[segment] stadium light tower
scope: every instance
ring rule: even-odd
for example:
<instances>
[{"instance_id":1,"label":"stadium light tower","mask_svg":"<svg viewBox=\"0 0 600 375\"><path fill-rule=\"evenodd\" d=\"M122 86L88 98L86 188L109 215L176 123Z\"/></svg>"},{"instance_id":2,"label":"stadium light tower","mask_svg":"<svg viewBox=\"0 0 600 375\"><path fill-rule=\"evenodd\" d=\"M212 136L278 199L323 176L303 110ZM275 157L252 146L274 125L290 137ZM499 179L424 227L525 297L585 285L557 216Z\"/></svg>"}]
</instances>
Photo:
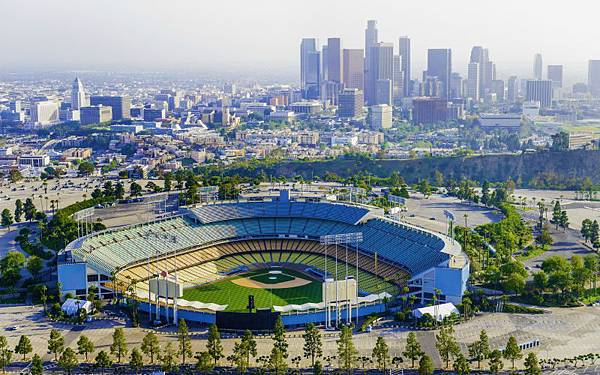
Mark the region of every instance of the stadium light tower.
<instances>
[{"instance_id":1,"label":"stadium light tower","mask_svg":"<svg viewBox=\"0 0 600 375\"><path fill-rule=\"evenodd\" d=\"M345 298L348 302L347 311L347 317L346 322L351 324L351 312L352 306L348 294L348 245L353 243L356 251L356 281L355 279L356 287L355 295L356 301L356 321L358 324L358 315L359 311L358 300L358 273L359 269L358 262L358 243L363 241L363 232L352 232L350 233L345 233L326 235L320 237L320 244L325 246L325 267L327 267L327 246L335 245L335 275L334 279L336 287L336 299L335 303L336 309L336 326L339 326L340 320L339 291L337 278L338 274L337 263L337 245L344 245L346 251L345 254L346 271L345 284ZM329 302L327 299L327 293L325 293L326 319L326 328L330 328ZM327 269L325 269L325 279L327 276Z\"/></svg>"}]
</instances>

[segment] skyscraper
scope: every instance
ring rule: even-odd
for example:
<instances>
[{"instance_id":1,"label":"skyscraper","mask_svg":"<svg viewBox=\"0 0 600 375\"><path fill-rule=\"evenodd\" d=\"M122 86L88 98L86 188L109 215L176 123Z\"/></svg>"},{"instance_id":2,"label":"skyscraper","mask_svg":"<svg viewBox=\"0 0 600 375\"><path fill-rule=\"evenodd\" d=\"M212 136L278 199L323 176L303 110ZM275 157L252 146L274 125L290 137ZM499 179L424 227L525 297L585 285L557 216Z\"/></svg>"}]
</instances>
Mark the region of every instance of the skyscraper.
<instances>
[{"instance_id":1,"label":"skyscraper","mask_svg":"<svg viewBox=\"0 0 600 375\"><path fill-rule=\"evenodd\" d=\"M518 97L518 90L517 77L515 76L510 76L507 82L507 101L511 104L516 102Z\"/></svg>"},{"instance_id":2,"label":"skyscraper","mask_svg":"<svg viewBox=\"0 0 600 375\"><path fill-rule=\"evenodd\" d=\"M591 94L596 97L600 97L600 60L590 60L588 70L588 89Z\"/></svg>"},{"instance_id":3,"label":"skyscraper","mask_svg":"<svg viewBox=\"0 0 600 375\"><path fill-rule=\"evenodd\" d=\"M77 110L88 105L86 100L86 96L84 87L80 79L76 78L73 82L72 86L71 99L71 107L73 110Z\"/></svg>"},{"instance_id":4,"label":"skyscraper","mask_svg":"<svg viewBox=\"0 0 600 375\"><path fill-rule=\"evenodd\" d=\"M540 102L541 108L547 108L551 107L552 103L552 81L548 80L528 80L526 84L526 101L535 101Z\"/></svg>"},{"instance_id":5,"label":"skyscraper","mask_svg":"<svg viewBox=\"0 0 600 375\"><path fill-rule=\"evenodd\" d=\"M301 89L303 98L310 99L319 99L319 90L321 77L320 66L321 65L320 58L320 54L317 48L317 40L313 38L307 38L302 40L300 49L301 59Z\"/></svg>"},{"instance_id":6,"label":"skyscraper","mask_svg":"<svg viewBox=\"0 0 600 375\"><path fill-rule=\"evenodd\" d=\"M341 45L341 38L328 38L327 49L327 80L338 83L343 83L343 59Z\"/></svg>"},{"instance_id":7,"label":"skyscraper","mask_svg":"<svg viewBox=\"0 0 600 375\"><path fill-rule=\"evenodd\" d=\"M547 79L552 81L553 83L553 87L556 88L562 88L563 84L563 65L548 65L547 68Z\"/></svg>"},{"instance_id":8,"label":"skyscraper","mask_svg":"<svg viewBox=\"0 0 600 375\"><path fill-rule=\"evenodd\" d=\"M475 102L479 102L480 98L480 67L478 62L471 62L468 66L467 88L466 97L471 99Z\"/></svg>"},{"instance_id":9,"label":"skyscraper","mask_svg":"<svg viewBox=\"0 0 600 375\"><path fill-rule=\"evenodd\" d=\"M402 56L398 55L393 55L393 82L392 95L394 104L400 103L402 98L404 95L404 90L403 83L404 85L402 66Z\"/></svg>"},{"instance_id":10,"label":"skyscraper","mask_svg":"<svg viewBox=\"0 0 600 375\"><path fill-rule=\"evenodd\" d=\"M364 51L361 49L343 49L343 82L345 83L345 87L358 89L362 91L364 87Z\"/></svg>"},{"instance_id":11,"label":"skyscraper","mask_svg":"<svg viewBox=\"0 0 600 375\"><path fill-rule=\"evenodd\" d=\"M450 91L450 78L452 70L451 61L451 49L428 49L427 76L432 77L436 77L442 84L440 97L447 100L449 99Z\"/></svg>"},{"instance_id":12,"label":"skyscraper","mask_svg":"<svg viewBox=\"0 0 600 375\"><path fill-rule=\"evenodd\" d=\"M104 106L108 106L112 108L112 120L116 120L129 119L130 117L131 101L129 97L125 96L91 96L91 106L97 106L101 105Z\"/></svg>"},{"instance_id":13,"label":"skyscraper","mask_svg":"<svg viewBox=\"0 0 600 375\"><path fill-rule=\"evenodd\" d=\"M536 80L542 80L543 76L543 63L542 56L540 53L536 53L534 57L533 73L535 81Z\"/></svg>"},{"instance_id":14,"label":"skyscraper","mask_svg":"<svg viewBox=\"0 0 600 375\"><path fill-rule=\"evenodd\" d=\"M356 88L346 88L340 92L339 96L338 117L343 118L353 118L362 117L363 111L364 98L362 91Z\"/></svg>"},{"instance_id":15,"label":"skyscraper","mask_svg":"<svg viewBox=\"0 0 600 375\"><path fill-rule=\"evenodd\" d=\"M480 46L474 46L471 51L470 59L470 63L479 63L479 97L482 98L490 91L492 82L495 78L495 65L489 58L489 50Z\"/></svg>"},{"instance_id":16,"label":"skyscraper","mask_svg":"<svg viewBox=\"0 0 600 375\"><path fill-rule=\"evenodd\" d=\"M393 44L381 42L372 47L370 54L371 64L369 68L369 79L371 87L367 97L367 101L370 105L379 104L391 104L391 88L393 84ZM389 87L390 97L382 96L384 92L387 92L387 87ZM386 83L382 81L389 81L389 84Z\"/></svg>"},{"instance_id":17,"label":"skyscraper","mask_svg":"<svg viewBox=\"0 0 600 375\"><path fill-rule=\"evenodd\" d=\"M371 76L370 70L371 66L371 50L378 42L378 38L377 21L373 20L369 20L367 23L367 27L365 30L365 59L364 66L365 70L364 77L364 87L363 91L365 96L365 100L369 103L371 94L374 90L374 82L370 82Z\"/></svg>"},{"instance_id":18,"label":"skyscraper","mask_svg":"<svg viewBox=\"0 0 600 375\"><path fill-rule=\"evenodd\" d=\"M411 96L411 43L410 39L406 36L399 37L399 54L401 58L401 69L403 73L403 84L404 96L407 97Z\"/></svg>"}]
</instances>

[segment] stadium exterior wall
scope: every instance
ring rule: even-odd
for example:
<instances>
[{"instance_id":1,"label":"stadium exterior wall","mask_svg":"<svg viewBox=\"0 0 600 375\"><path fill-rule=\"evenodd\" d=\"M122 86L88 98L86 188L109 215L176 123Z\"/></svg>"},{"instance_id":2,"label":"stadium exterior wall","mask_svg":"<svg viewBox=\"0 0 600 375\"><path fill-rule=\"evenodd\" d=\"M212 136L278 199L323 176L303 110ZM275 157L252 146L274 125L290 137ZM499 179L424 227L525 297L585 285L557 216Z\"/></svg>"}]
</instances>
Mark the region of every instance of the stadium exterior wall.
<instances>
[{"instance_id":1,"label":"stadium exterior wall","mask_svg":"<svg viewBox=\"0 0 600 375\"><path fill-rule=\"evenodd\" d=\"M312 323L324 323L326 319L325 315L325 311L318 311L316 312L303 312L288 314L282 314L281 317L283 322L286 327L303 326ZM182 318L189 322L195 322L201 324L214 324L216 321L216 314L212 313L198 311L186 310L180 308L177 311L178 320ZM373 314L380 313L385 311L385 304L381 303L359 307L359 318ZM148 303L139 301L139 310L148 314ZM345 322L346 314L346 309L341 309L341 315ZM173 308L169 306L169 318L173 319ZM161 306L161 316L165 318L165 309ZM356 310L352 309L352 315L353 321L356 317ZM154 316L156 306L152 304L151 308Z\"/></svg>"}]
</instances>

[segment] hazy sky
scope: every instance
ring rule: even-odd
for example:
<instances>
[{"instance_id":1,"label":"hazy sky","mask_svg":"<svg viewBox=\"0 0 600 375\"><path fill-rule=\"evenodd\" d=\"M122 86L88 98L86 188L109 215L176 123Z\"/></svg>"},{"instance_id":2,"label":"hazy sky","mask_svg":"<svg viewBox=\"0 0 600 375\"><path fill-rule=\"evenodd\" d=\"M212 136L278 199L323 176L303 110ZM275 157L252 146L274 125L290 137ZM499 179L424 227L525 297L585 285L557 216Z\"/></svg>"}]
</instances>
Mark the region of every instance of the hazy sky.
<instances>
[{"instance_id":1,"label":"hazy sky","mask_svg":"<svg viewBox=\"0 0 600 375\"><path fill-rule=\"evenodd\" d=\"M363 48L366 21L373 18L378 21L380 40L397 43L398 35L408 35L413 39L413 74L417 77L424 66L427 48L452 48L454 70L464 72L471 45L482 45L489 48L491 58L496 62L499 75L530 74L534 52L543 53L544 64L565 64L565 76L583 80L589 58L600 59L600 3L594 0L497 0L342 0L81 0L0 0L0 70L30 69L75 70L98 69L127 70L177 70L232 69L254 71L298 71L299 42L302 37L317 37L324 43L327 37L340 36L346 48Z\"/></svg>"}]
</instances>

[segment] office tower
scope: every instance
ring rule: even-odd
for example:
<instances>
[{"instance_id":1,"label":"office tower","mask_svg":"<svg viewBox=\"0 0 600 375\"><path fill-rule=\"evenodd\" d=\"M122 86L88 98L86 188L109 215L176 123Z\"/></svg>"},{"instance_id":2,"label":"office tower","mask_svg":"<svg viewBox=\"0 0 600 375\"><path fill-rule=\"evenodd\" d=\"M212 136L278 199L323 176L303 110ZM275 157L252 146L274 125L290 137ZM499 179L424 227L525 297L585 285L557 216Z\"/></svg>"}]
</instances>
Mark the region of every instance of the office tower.
<instances>
[{"instance_id":1,"label":"office tower","mask_svg":"<svg viewBox=\"0 0 600 375\"><path fill-rule=\"evenodd\" d=\"M318 99L319 95L321 76L320 65L321 67L320 53L317 49L317 40L313 38L304 38L301 43L300 53L301 55L301 89L302 97L306 99Z\"/></svg>"},{"instance_id":2,"label":"office tower","mask_svg":"<svg viewBox=\"0 0 600 375\"><path fill-rule=\"evenodd\" d=\"M563 65L548 65L547 68L547 79L552 81L553 83L553 87L556 88L562 88L563 84Z\"/></svg>"},{"instance_id":3,"label":"office tower","mask_svg":"<svg viewBox=\"0 0 600 375\"><path fill-rule=\"evenodd\" d=\"M495 79L496 80L492 80L490 91L490 92L496 96L496 101L499 103L503 103L505 99L505 85L503 80L499 80Z\"/></svg>"},{"instance_id":4,"label":"office tower","mask_svg":"<svg viewBox=\"0 0 600 375\"><path fill-rule=\"evenodd\" d=\"M364 87L364 51L361 49L343 49L343 80L345 87L358 89L362 91Z\"/></svg>"},{"instance_id":5,"label":"office tower","mask_svg":"<svg viewBox=\"0 0 600 375\"><path fill-rule=\"evenodd\" d=\"M510 76L507 82L507 102L511 104L516 102L518 97L518 95L519 89L518 91L517 77L515 76Z\"/></svg>"},{"instance_id":6,"label":"office tower","mask_svg":"<svg viewBox=\"0 0 600 375\"><path fill-rule=\"evenodd\" d=\"M450 91L450 78L452 70L451 61L451 49L428 49L427 76L432 77L436 77L442 84L440 97L447 100L449 99Z\"/></svg>"},{"instance_id":7,"label":"office tower","mask_svg":"<svg viewBox=\"0 0 600 375\"><path fill-rule=\"evenodd\" d=\"M103 106L110 106L112 109L112 120L116 121L130 118L131 101L129 97L125 96L91 96L90 101L91 105L94 106L102 105Z\"/></svg>"},{"instance_id":8,"label":"office tower","mask_svg":"<svg viewBox=\"0 0 600 375\"><path fill-rule=\"evenodd\" d=\"M321 81L326 81L328 76L328 47L329 46L326 45L322 46L321 61Z\"/></svg>"},{"instance_id":9,"label":"office tower","mask_svg":"<svg viewBox=\"0 0 600 375\"><path fill-rule=\"evenodd\" d=\"M9 102L9 110L12 112L20 112L22 111L22 107L21 102L22 101L16 100Z\"/></svg>"},{"instance_id":10,"label":"office tower","mask_svg":"<svg viewBox=\"0 0 600 375\"><path fill-rule=\"evenodd\" d=\"M30 107L30 119L31 123L38 125L46 125L58 122L59 120L59 103L51 101L37 101L39 102L32 103Z\"/></svg>"},{"instance_id":11,"label":"office tower","mask_svg":"<svg viewBox=\"0 0 600 375\"><path fill-rule=\"evenodd\" d=\"M495 64L489 60L489 50L480 46L474 46L471 51L470 58L470 63L479 63L479 98L483 98L490 89L491 87L491 83L495 78Z\"/></svg>"},{"instance_id":12,"label":"office tower","mask_svg":"<svg viewBox=\"0 0 600 375\"><path fill-rule=\"evenodd\" d=\"M448 100L441 98L425 98L415 98L413 101L413 106L412 115L413 123L418 124L430 124L447 121L448 117Z\"/></svg>"},{"instance_id":13,"label":"office tower","mask_svg":"<svg viewBox=\"0 0 600 375\"><path fill-rule=\"evenodd\" d=\"M144 108L143 111L143 117L144 121L154 121L158 119L165 118L166 114L164 108Z\"/></svg>"},{"instance_id":14,"label":"office tower","mask_svg":"<svg viewBox=\"0 0 600 375\"><path fill-rule=\"evenodd\" d=\"M592 96L596 97L600 97L600 60L590 60L588 68L588 89Z\"/></svg>"},{"instance_id":15,"label":"office tower","mask_svg":"<svg viewBox=\"0 0 600 375\"><path fill-rule=\"evenodd\" d=\"M471 62L468 66L467 90L466 95L467 98L471 98L475 102L479 102L480 98L480 76L481 72L479 63L475 62Z\"/></svg>"},{"instance_id":16,"label":"office tower","mask_svg":"<svg viewBox=\"0 0 600 375\"><path fill-rule=\"evenodd\" d=\"M411 43L410 39L406 36L399 37L399 54L401 57L401 63L403 75L403 84L404 96L407 97L411 96Z\"/></svg>"},{"instance_id":17,"label":"office tower","mask_svg":"<svg viewBox=\"0 0 600 375\"><path fill-rule=\"evenodd\" d=\"M393 113L393 109L391 106L384 104L378 104L369 107L370 115L371 128L375 130L388 129L392 127Z\"/></svg>"},{"instance_id":18,"label":"office tower","mask_svg":"<svg viewBox=\"0 0 600 375\"><path fill-rule=\"evenodd\" d=\"M542 80L543 78L543 63L542 56L540 53L536 53L534 57L533 75L535 80Z\"/></svg>"},{"instance_id":19,"label":"office tower","mask_svg":"<svg viewBox=\"0 0 600 375\"><path fill-rule=\"evenodd\" d=\"M95 105L80 108L80 121L81 125L85 125L96 124L107 122L113 120L112 110L111 106Z\"/></svg>"},{"instance_id":20,"label":"office tower","mask_svg":"<svg viewBox=\"0 0 600 375\"><path fill-rule=\"evenodd\" d=\"M328 38L327 49L327 80L338 83L343 83L343 59L341 45L341 38Z\"/></svg>"},{"instance_id":21,"label":"office tower","mask_svg":"<svg viewBox=\"0 0 600 375\"><path fill-rule=\"evenodd\" d=\"M369 68L370 93L368 91L366 100L370 105L377 104L391 104L391 88L393 84L393 44L380 42L371 48L371 64ZM389 97L384 94L387 90L388 85L389 87ZM382 82L388 80L390 83ZM379 91L379 96L376 95Z\"/></svg>"},{"instance_id":22,"label":"office tower","mask_svg":"<svg viewBox=\"0 0 600 375\"><path fill-rule=\"evenodd\" d=\"M421 88L421 95L427 97L439 97L442 93L442 82L436 77L424 76Z\"/></svg>"},{"instance_id":23,"label":"office tower","mask_svg":"<svg viewBox=\"0 0 600 375\"><path fill-rule=\"evenodd\" d=\"M403 86L404 82L402 68L402 56L398 55L393 55L393 80L392 97L395 104L400 104L401 100L404 96L404 90Z\"/></svg>"},{"instance_id":24,"label":"office tower","mask_svg":"<svg viewBox=\"0 0 600 375\"><path fill-rule=\"evenodd\" d=\"M364 98L362 90L355 88L346 88L340 92L338 98L339 102L338 111L338 117L343 118L355 118L362 117L363 113L363 108Z\"/></svg>"},{"instance_id":25,"label":"office tower","mask_svg":"<svg viewBox=\"0 0 600 375\"><path fill-rule=\"evenodd\" d=\"M552 81L548 80L528 80L526 84L526 100L530 102L540 102L541 108L547 108L551 107L552 103Z\"/></svg>"},{"instance_id":26,"label":"office tower","mask_svg":"<svg viewBox=\"0 0 600 375\"><path fill-rule=\"evenodd\" d=\"M364 86L363 90L366 100L369 101L369 96L373 91L374 81L372 84L370 81L371 75L370 71L371 65L371 50L378 42L378 38L377 21L373 20L369 20L367 23L367 27L365 30L365 48L364 46L365 57L364 68L365 66L364 81Z\"/></svg>"},{"instance_id":27,"label":"office tower","mask_svg":"<svg viewBox=\"0 0 600 375\"><path fill-rule=\"evenodd\" d=\"M80 79L76 78L73 82L72 86L71 99L71 109L78 110L82 107L87 106L86 96L84 87Z\"/></svg>"},{"instance_id":28,"label":"office tower","mask_svg":"<svg viewBox=\"0 0 600 375\"><path fill-rule=\"evenodd\" d=\"M462 88L462 78L460 74L458 73L453 73L451 74L450 85L450 97L453 98L459 98L463 97Z\"/></svg>"},{"instance_id":29,"label":"office tower","mask_svg":"<svg viewBox=\"0 0 600 375\"><path fill-rule=\"evenodd\" d=\"M339 94L344 84L336 82L327 80L321 82L320 95L320 99L324 102L328 102L333 105L338 105L339 101Z\"/></svg>"},{"instance_id":30,"label":"office tower","mask_svg":"<svg viewBox=\"0 0 600 375\"><path fill-rule=\"evenodd\" d=\"M393 99L392 95L393 91L393 81L389 79L378 79L375 83L375 91L374 102L378 104L382 104L393 105Z\"/></svg>"}]
</instances>

